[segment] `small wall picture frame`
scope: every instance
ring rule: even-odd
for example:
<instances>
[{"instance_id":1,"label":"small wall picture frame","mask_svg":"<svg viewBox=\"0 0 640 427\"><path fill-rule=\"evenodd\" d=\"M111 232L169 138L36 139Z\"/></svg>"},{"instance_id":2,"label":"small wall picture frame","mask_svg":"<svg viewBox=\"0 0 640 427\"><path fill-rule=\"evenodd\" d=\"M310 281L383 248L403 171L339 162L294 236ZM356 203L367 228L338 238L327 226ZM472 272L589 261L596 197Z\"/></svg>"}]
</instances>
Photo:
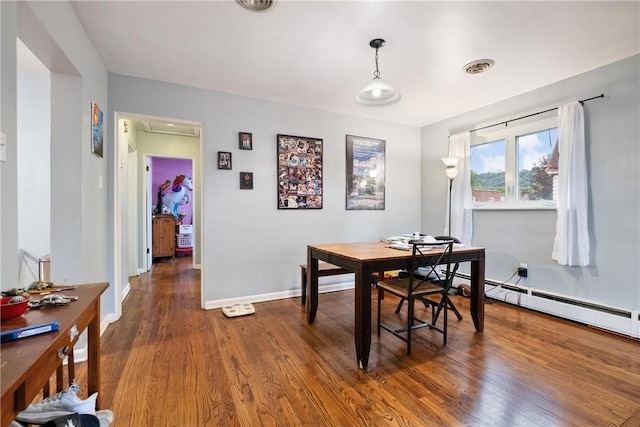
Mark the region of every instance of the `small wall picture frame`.
<instances>
[{"instance_id":1,"label":"small wall picture frame","mask_svg":"<svg viewBox=\"0 0 640 427\"><path fill-rule=\"evenodd\" d=\"M251 133L243 132L239 132L239 149L244 150L252 150L252 135Z\"/></svg>"},{"instance_id":2,"label":"small wall picture frame","mask_svg":"<svg viewBox=\"0 0 640 427\"><path fill-rule=\"evenodd\" d=\"M251 172L240 172L240 189L253 189L253 173Z\"/></svg>"},{"instance_id":3,"label":"small wall picture frame","mask_svg":"<svg viewBox=\"0 0 640 427\"><path fill-rule=\"evenodd\" d=\"M231 170L232 168L232 153L230 152L225 152L219 151L218 154L218 169L227 170Z\"/></svg>"},{"instance_id":4,"label":"small wall picture frame","mask_svg":"<svg viewBox=\"0 0 640 427\"><path fill-rule=\"evenodd\" d=\"M91 149L92 153L101 158L103 157L103 113L96 102L91 104Z\"/></svg>"}]
</instances>

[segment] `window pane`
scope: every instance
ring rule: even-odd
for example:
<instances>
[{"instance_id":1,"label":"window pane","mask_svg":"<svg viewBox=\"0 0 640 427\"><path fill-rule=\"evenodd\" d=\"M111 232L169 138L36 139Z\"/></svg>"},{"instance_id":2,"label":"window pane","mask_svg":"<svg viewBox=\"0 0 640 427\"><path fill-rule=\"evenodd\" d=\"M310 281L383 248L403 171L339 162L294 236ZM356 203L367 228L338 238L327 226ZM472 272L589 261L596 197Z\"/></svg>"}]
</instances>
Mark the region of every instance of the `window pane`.
<instances>
[{"instance_id":1,"label":"window pane","mask_svg":"<svg viewBox=\"0 0 640 427\"><path fill-rule=\"evenodd\" d=\"M506 144L505 139L479 145L472 146L470 158L471 166L471 181L472 195L474 203L501 202L505 200L505 150Z\"/></svg>"},{"instance_id":2,"label":"window pane","mask_svg":"<svg viewBox=\"0 0 640 427\"><path fill-rule=\"evenodd\" d=\"M558 165L557 160L557 127L534 133L516 137L518 165L518 195L519 201L532 200L550 201L555 200L554 193L554 180L557 180Z\"/></svg>"}]
</instances>

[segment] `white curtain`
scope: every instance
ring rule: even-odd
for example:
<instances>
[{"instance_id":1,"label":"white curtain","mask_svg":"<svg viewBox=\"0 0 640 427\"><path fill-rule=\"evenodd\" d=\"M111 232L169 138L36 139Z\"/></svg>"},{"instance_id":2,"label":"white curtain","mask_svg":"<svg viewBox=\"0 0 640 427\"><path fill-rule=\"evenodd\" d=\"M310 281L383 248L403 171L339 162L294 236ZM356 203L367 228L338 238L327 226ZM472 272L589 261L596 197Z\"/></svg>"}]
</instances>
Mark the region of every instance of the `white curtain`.
<instances>
[{"instance_id":1,"label":"white curtain","mask_svg":"<svg viewBox=\"0 0 640 427\"><path fill-rule=\"evenodd\" d=\"M585 147L584 113L582 106L578 101L558 107L558 146L559 150L558 175L558 199L556 233L553 246L552 258L562 265L575 266L585 266L589 264L589 253L590 249L588 227L588 186Z\"/></svg>"},{"instance_id":2,"label":"white curtain","mask_svg":"<svg viewBox=\"0 0 640 427\"><path fill-rule=\"evenodd\" d=\"M454 135L449 136L449 156L455 157L459 158L458 167L459 171L458 176L454 179L451 194L451 228L449 228L449 206L447 202L445 225L445 234L456 237L464 244L472 244L473 224L472 196L470 180L470 133L469 131Z\"/></svg>"}]
</instances>

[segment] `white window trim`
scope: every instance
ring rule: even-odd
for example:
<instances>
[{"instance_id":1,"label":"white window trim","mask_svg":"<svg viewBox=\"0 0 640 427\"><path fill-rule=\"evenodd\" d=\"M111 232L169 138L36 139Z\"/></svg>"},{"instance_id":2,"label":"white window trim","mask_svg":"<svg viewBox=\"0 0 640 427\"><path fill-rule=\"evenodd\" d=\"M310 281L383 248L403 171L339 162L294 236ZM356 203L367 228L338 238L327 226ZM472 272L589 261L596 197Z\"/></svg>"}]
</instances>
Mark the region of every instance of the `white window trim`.
<instances>
[{"instance_id":1,"label":"white window trim","mask_svg":"<svg viewBox=\"0 0 640 427\"><path fill-rule=\"evenodd\" d=\"M506 126L496 130L487 129L477 131L472 133L470 143L471 147L500 140L505 140L505 187L507 194L514 191L515 184L513 181L514 177L512 173L506 173L509 168L513 171L517 170L517 165L508 163L517 161L515 139L517 136L529 134L552 128L558 127L558 123L557 116L532 122L517 126ZM502 202L493 202L473 203L473 210L556 210L557 205L555 201L516 201L510 200Z\"/></svg>"}]
</instances>

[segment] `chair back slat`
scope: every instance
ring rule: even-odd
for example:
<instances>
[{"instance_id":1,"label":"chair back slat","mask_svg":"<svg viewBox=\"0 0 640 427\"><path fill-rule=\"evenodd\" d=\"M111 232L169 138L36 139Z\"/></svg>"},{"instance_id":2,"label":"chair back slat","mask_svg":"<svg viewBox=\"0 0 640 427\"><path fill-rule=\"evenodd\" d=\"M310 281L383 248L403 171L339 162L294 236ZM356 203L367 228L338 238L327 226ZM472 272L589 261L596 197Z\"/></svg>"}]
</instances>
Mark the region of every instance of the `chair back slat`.
<instances>
[{"instance_id":1,"label":"chair back slat","mask_svg":"<svg viewBox=\"0 0 640 427\"><path fill-rule=\"evenodd\" d=\"M412 250L411 267L409 270L409 296L424 283L435 280L442 283L444 287L448 290L450 286L452 278L451 269L451 256L454 240L440 240L436 242L410 241L412 245ZM421 268L426 270L428 274L416 274ZM444 278L437 268L442 267L445 269Z\"/></svg>"}]
</instances>

